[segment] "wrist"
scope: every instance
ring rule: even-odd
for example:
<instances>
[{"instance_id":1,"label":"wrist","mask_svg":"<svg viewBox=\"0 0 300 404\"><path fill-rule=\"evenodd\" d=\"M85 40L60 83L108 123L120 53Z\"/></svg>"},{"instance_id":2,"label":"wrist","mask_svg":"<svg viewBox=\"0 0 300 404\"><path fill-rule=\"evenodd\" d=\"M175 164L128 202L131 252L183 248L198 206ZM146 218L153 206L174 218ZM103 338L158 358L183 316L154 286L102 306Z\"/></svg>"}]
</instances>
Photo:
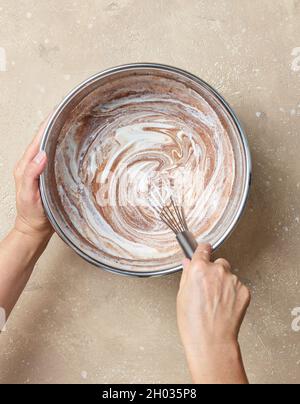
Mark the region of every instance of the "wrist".
<instances>
[{"instance_id":1,"label":"wrist","mask_svg":"<svg viewBox=\"0 0 300 404\"><path fill-rule=\"evenodd\" d=\"M227 341L200 342L196 344L188 344L184 346L186 353L189 357L195 357L204 359L208 359L220 356L229 355L235 356L240 353L240 349L238 341L234 339Z\"/></svg>"},{"instance_id":2,"label":"wrist","mask_svg":"<svg viewBox=\"0 0 300 404\"><path fill-rule=\"evenodd\" d=\"M17 234L21 235L27 240L34 244L39 245L43 244L48 243L54 232L54 231L50 224L47 222L34 226L29 225L28 223L21 218L17 216L15 222L14 226L12 231Z\"/></svg>"},{"instance_id":3,"label":"wrist","mask_svg":"<svg viewBox=\"0 0 300 404\"><path fill-rule=\"evenodd\" d=\"M38 228L34 228L22 220L17 217L13 228L11 232L11 236L24 252L26 252L29 262L35 263L44 251L54 232L50 225L41 226Z\"/></svg>"},{"instance_id":4,"label":"wrist","mask_svg":"<svg viewBox=\"0 0 300 404\"><path fill-rule=\"evenodd\" d=\"M221 343L204 344L196 347L185 347L188 364L192 375L193 382L199 384L225 384L248 383L244 368L239 345L237 341L233 340L233 341Z\"/></svg>"},{"instance_id":5,"label":"wrist","mask_svg":"<svg viewBox=\"0 0 300 404\"><path fill-rule=\"evenodd\" d=\"M46 232L42 233L42 232L33 233L35 232L25 232L21 229L17 227L13 227L10 233L11 237L19 244L23 246L28 252L28 256L33 257L31 258L39 257L45 249L52 236L52 233Z\"/></svg>"},{"instance_id":6,"label":"wrist","mask_svg":"<svg viewBox=\"0 0 300 404\"><path fill-rule=\"evenodd\" d=\"M42 254L46 248L51 236L50 234L34 233L29 233L25 232L17 227L14 227L9 234L8 238L13 246L14 246L14 250L19 251L19 254L15 258L16 262L21 259L24 264L22 267L27 268L28 265L35 265L37 261Z\"/></svg>"},{"instance_id":7,"label":"wrist","mask_svg":"<svg viewBox=\"0 0 300 404\"><path fill-rule=\"evenodd\" d=\"M46 236L40 237L36 234L23 233L20 229L14 227L0 243L0 247L1 261L9 263L9 267L15 269L12 273L14 277L18 277L24 273L31 273L37 261L45 249L51 236L46 237Z\"/></svg>"}]
</instances>

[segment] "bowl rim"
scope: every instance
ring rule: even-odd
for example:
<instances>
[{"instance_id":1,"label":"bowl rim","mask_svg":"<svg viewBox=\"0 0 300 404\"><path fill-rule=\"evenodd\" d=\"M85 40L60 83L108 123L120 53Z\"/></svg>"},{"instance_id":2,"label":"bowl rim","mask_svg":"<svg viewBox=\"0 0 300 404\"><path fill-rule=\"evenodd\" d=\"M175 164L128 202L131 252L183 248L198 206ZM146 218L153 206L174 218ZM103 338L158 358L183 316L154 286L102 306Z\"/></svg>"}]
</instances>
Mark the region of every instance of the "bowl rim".
<instances>
[{"instance_id":1,"label":"bowl rim","mask_svg":"<svg viewBox=\"0 0 300 404\"><path fill-rule=\"evenodd\" d=\"M51 129L53 124L64 108L78 93L100 79L119 72L135 70L151 69L172 72L189 79L197 83L202 86L216 97L231 117L238 130L243 149L245 160L245 184L240 204L230 224L220 239L212 246L213 250L218 249L232 233L236 227L245 209L249 194L252 176L252 163L250 149L246 135L241 123L233 109L229 104L213 87L203 80L195 75L183 69L159 63L130 63L107 69L90 77L74 88L62 101L56 108L49 118L41 140L40 150L45 150ZM108 272L126 276L147 277L161 276L175 273L182 270L182 264L172 268L164 269L157 271L145 271L141 272L121 269L100 262L91 257L77 246L73 242L63 231L57 222L51 210L47 196L45 180L45 174L43 173L40 178L40 190L42 202L46 213L54 229L61 239L86 261Z\"/></svg>"}]
</instances>

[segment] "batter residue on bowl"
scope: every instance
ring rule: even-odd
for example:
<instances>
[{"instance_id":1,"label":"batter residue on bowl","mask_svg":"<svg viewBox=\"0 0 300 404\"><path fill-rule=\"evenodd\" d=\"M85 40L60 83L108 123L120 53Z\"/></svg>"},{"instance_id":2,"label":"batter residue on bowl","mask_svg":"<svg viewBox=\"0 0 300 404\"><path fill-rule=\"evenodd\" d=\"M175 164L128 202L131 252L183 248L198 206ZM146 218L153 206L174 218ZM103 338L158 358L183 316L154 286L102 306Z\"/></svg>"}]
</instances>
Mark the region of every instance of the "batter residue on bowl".
<instances>
[{"instance_id":1,"label":"batter residue on bowl","mask_svg":"<svg viewBox=\"0 0 300 404\"><path fill-rule=\"evenodd\" d=\"M90 255L110 264L117 263L119 267L137 271L154 270L170 266L180 261L181 252L172 232L156 217L149 200L149 192L153 183L176 190L183 202L189 227L198 239L209 241L225 210L231 196L235 173L235 162L230 138L217 113L197 91L189 89L185 84L164 78L139 75L106 83L83 100L76 108L62 130L56 150L55 174L60 198L70 224L76 231L82 241L81 247Z\"/></svg>"}]
</instances>

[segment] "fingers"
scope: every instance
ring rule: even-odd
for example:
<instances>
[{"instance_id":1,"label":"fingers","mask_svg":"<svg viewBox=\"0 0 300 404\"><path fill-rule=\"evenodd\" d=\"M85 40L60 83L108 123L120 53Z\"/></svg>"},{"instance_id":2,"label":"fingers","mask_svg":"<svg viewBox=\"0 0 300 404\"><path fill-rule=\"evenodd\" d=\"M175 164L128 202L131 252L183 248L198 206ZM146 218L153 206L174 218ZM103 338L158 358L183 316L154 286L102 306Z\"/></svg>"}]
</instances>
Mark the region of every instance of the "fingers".
<instances>
[{"instance_id":1,"label":"fingers","mask_svg":"<svg viewBox=\"0 0 300 404\"><path fill-rule=\"evenodd\" d=\"M192 261L188 259L184 259L183 264L183 271L181 281L181 286L183 286L186 282L189 276L189 274L196 273L205 269L207 269L208 265L206 265L210 263L210 258L212 250L212 248L210 244L201 243L198 247L192 259Z\"/></svg>"},{"instance_id":2,"label":"fingers","mask_svg":"<svg viewBox=\"0 0 300 404\"><path fill-rule=\"evenodd\" d=\"M42 137L45 129L48 123L48 118L46 121L42 123L38 132L31 143L27 148L22 158L23 163L25 167L37 154L38 153Z\"/></svg>"},{"instance_id":3,"label":"fingers","mask_svg":"<svg viewBox=\"0 0 300 404\"><path fill-rule=\"evenodd\" d=\"M211 259L212 248L210 244L202 243L198 247L191 261L188 259L183 260L183 266L182 283L184 283L190 270L191 262L192 264L192 268L203 270L209 266L205 265L210 263ZM220 258L213 263L221 267L219 268L227 272L231 272L231 265L226 259ZM201 261L203 265L201 265Z\"/></svg>"},{"instance_id":4,"label":"fingers","mask_svg":"<svg viewBox=\"0 0 300 404\"><path fill-rule=\"evenodd\" d=\"M204 269L204 267L208 267L207 266L206 264L210 263L210 258L212 250L212 248L210 244L204 243L200 243L202 244L199 244L196 251L193 256L192 260L186 259L183 262L183 268L182 283L184 283L187 278L189 273Z\"/></svg>"},{"instance_id":5,"label":"fingers","mask_svg":"<svg viewBox=\"0 0 300 404\"><path fill-rule=\"evenodd\" d=\"M210 262L211 255L212 251L212 248L210 244L204 243L200 243L202 244L199 244L197 249L195 253L194 254L192 261L195 262L193 261L201 260L206 262Z\"/></svg>"},{"instance_id":6,"label":"fingers","mask_svg":"<svg viewBox=\"0 0 300 404\"><path fill-rule=\"evenodd\" d=\"M24 174L22 178L22 193L25 199L30 199L35 196L38 192L38 187L39 177L46 167L47 159L46 153L44 151L40 151L26 166L24 170Z\"/></svg>"},{"instance_id":7,"label":"fingers","mask_svg":"<svg viewBox=\"0 0 300 404\"><path fill-rule=\"evenodd\" d=\"M241 312L241 317L239 326L238 331L239 332L241 324L243 323L245 316L251 302L251 294L250 290L245 286L246 285L240 284L239 302L240 306L239 309Z\"/></svg>"},{"instance_id":8,"label":"fingers","mask_svg":"<svg viewBox=\"0 0 300 404\"><path fill-rule=\"evenodd\" d=\"M231 266L229 262L226 259L220 258L215 261L215 264L221 265L227 272L230 272L231 270Z\"/></svg>"},{"instance_id":9,"label":"fingers","mask_svg":"<svg viewBox=\"0 0 300 404\"><path fill-rule=\"evenodd\" d=\"M41 141L43 135L50 118L51 113L47 118L41 125L36 136L35 136L33 140L27 148L19 162L17 164L15 170L15 175L17 182L20 177L22 177L25 169L25 168L37 154L39 150Z\"/></svg>"}]
</instances>

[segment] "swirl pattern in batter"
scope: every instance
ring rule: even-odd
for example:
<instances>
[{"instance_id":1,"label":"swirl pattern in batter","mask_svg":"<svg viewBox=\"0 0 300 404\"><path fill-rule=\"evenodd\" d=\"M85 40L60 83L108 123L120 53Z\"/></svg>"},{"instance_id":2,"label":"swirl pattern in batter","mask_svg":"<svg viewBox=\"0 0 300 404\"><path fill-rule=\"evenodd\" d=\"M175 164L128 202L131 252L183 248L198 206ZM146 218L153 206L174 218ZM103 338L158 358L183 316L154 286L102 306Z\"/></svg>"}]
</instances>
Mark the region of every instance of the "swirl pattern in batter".
<instances>
[{"instance_id":1,"label":"swirl pattern in batter","mask_svg":"<svg viewBox=\"0 0 300 404\"><path fill-rule=\"evenodd\" d=\"M59 196L71 229L81 241L81 246L90 256L102 260L105 264L135 271L158 270L178 264L182 254L173 234L158 218L152 207L152 186L164 193L170 189L183 204L190 229L199 240L211 241L213 233L225 210L231 196L235 174L235 164L232 146L225 127L214 108L198 92L170 79L140 75L135 77L128 77L107 83L84 99L75 109L61 132L56 150L55 173Z\"/></svg>"}]
</instances>

